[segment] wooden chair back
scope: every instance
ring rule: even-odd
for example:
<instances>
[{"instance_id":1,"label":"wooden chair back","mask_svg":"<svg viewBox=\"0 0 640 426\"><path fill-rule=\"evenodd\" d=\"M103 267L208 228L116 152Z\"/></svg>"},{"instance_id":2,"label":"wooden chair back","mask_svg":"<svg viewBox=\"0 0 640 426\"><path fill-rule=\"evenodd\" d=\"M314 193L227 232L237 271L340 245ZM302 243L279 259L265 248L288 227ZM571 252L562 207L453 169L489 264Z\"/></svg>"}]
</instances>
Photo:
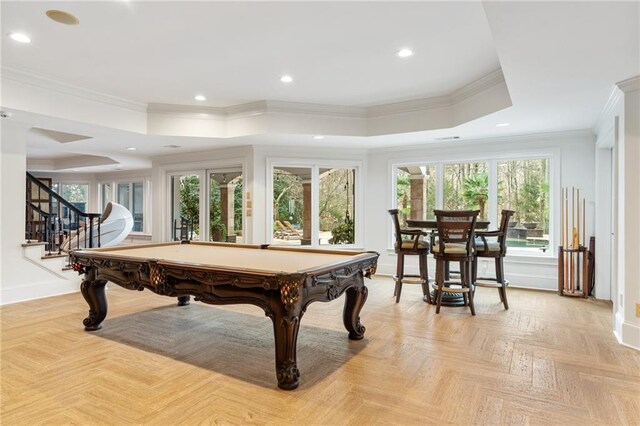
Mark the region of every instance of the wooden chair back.
<instances>
[{"instance_id":1,"label":"wooden chair back","mask_svg":"<svg viewBox=\"0 0 640 426\"><path fill-rule=\"evenodd\" d=\"M509 223L510 219L515 213L515 211L504 209L506 210L502 210L501 215L500 225L498 230L500 234L496 237L500 246L500 251L503 256L506 254L506 244L508 228Z\"/></svg>"},{"instance_id":2,"label":"wooden chair back","mask_svg":"<svg viewBox=\"0 0 640 426\"><path fill-rule=\"evenodd\" d=\"M399 218L399 213L398 209L392 209L388 211L392 218L393 223L394 227L395 243L395 247L402 247L402 235Z\"/></svg>"},{"instance_id":3,"label":"wooden chair back","mask_svg":"<svg viewBox=\"0 0 640 426\"><path fill-rule=\"evenodd\" d=\"M477 217L480 211L479 210L467 211L456 211L434 210L438 231L438 235L439 253L444 255L446 244L463 244L466 248L466 256L472 256L474 252L475 236L475 229Z\"/></svg>"}]
</instances>

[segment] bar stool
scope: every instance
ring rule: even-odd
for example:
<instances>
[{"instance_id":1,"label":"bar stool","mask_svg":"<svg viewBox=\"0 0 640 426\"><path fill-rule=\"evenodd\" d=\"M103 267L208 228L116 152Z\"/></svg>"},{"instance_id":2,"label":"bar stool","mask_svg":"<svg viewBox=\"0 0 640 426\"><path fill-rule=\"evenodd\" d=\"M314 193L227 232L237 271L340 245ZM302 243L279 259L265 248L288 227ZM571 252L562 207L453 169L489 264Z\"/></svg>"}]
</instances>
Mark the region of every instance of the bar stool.
<instances>
[{"instance_id":1,"label":"bar stool","mask_svg":"<svg viewBox=\"0 0 640 426\"><path fill-rule=\"evenodd\" d=\"M474 282L477 287L490 287L498 289L501 301L505 309L509 309L507 300L506 291L509 282L505 279L503 261L507 251L506 243L509 220L516 211L506 210L502 210L501 217L500 226L498 230L490 231L480 231L476 232L476 258L474 261L473 270ZM495 262L495 277L485 278L486 277L477 278L477 257L494 258ZM497 241L487 241L487 238L497 238Z\"/></svg>"},{"instance_id":2,"label":"bar stool","mask_svg":"<svg viewBox=\"0 0 640 426\"><path fill-rule=\"evenodd\" d=\"M473 281L473 267L475 255L475 227L479 210L471 211L452 211L434 210L438 232L438 240L433 245L432 250L436 263L436 274L434 286L436 290L436 313L439 313L442 301L442 296L445 290L451 293L462 293L465 306L469 305L471 312L475 317L475 310L473 300L474 290ZM460 283L445 282L447 262L460 262ZM451 284L459 284L461 287L452 287Z\"/></svg>"},{"instance_id":3,"label":"bar stool","mask_svg":"<svg viewBox=\"0 0 640 426\"><path fill-rule=\"evenodd\" d=\"M429 290L429 283L427 261L429 250L428 244L420 237L428 235L424 231L417 229L401 229L397 209L393 209L388 211L392 218L395 230L395 243L394 248L397 255L397 271L394 280L396 281L394 293L396 297L396 304L400 299L403 282L414 284L421 284L423 293L427 298L427 302L431 303L431 298ZM404 273L404 260L405 255L417 255L419 258L419 275L410 275ZM407 236L411 238L404 241L403 236Z\"/></svg>"}]
</instances>

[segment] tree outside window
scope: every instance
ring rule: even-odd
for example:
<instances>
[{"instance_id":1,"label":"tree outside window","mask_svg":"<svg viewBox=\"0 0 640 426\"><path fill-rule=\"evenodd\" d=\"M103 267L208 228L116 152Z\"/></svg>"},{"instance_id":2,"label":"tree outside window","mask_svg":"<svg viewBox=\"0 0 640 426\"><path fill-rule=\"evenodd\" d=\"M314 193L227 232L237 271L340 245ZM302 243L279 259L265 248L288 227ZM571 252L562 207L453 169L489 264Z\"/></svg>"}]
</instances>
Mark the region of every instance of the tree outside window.
<instances>
[{"instance_id":1,"label":"tree outside window","mask_svg":"<svg viewBox=\"0 0 640 426\"><path fill-rule=\"evenodd\" d=\"M444 210L480 210L478 219L487 219L487 212L488 192L489 190L487 164L483 162L471 163L449 164L444 165Z\"/></svg>"}]
</instances>

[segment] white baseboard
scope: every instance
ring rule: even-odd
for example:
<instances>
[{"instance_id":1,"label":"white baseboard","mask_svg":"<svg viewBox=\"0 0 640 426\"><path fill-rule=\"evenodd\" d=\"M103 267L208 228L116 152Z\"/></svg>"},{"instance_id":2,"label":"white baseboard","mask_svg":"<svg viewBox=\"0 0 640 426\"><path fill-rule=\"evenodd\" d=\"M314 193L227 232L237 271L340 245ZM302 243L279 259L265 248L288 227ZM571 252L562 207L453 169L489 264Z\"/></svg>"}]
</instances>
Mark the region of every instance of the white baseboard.
<instances>
[{"instance_id":1,"label":"white baseboard","mask_svg":"<svg viewBox=\"0 0 640 426\"><path fill-rule=\"evenodd\" d=\"M10 304L15 303L71 293L79 291L81 279L79 278L71 280L67 279L61 279L31 284L27 284L8 288L2 287L0 294L0 305Z\"/></svg>"},{"instance_id":2,"label":"white baseboard","mask_svg":"<svg viewBox=\"0 0 640 426\"><path fill-rule=\"evenodd\" d=\"M631 323L627 321L624 321L624 317L621 312L617 312L614 318L614 328L613 333L620 344L640 351L640 325Z\"/></svg>"},{"instance_id":3,"label":"white baseboard","mask_svg":"<svg viewBox=\"0 0 640 426\"><path fill-rule=\"evenodd\" d=\"M541 290L557 291L558 283L556 273L557 269L552 269L554 276L548 276L539 274L511 272L506 266L506 277L510 282L510 286L514 287ZM378 265L378 274L395 276L396 264L383 263ZM405 264L405 274L418 274L419 272L417 265ZM435 265L430 262L428 263L430 277L433 278L435 271ZM538 265L538 271L549 270L550 267L546 265ZM486 273L482 270L482 265L480 265L478 275L481 276ZM516 269L515 265L511 265L511 270ZM492 271L493 267L488 270Z\"/></svg>"}]
</instances>

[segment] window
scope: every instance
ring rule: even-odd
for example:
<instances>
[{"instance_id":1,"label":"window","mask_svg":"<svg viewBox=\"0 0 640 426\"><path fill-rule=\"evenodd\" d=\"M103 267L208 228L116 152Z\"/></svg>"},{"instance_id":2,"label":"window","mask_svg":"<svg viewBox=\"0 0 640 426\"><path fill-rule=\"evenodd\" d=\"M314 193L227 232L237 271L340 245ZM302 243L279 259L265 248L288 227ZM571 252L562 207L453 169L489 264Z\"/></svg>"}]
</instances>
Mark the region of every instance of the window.
<instances>
[{"instance_id":1,"label":"window","mask_svg":"<svg viewBox=\"0 0 640 426\"><path fill-rule=\"evenodd\" d=\"M540 248L549 246L549 159L535 159L533 160L518 160L498 162L498 212L505 208L516 212L509 226L507 242L508 247L529 247Z\"/></svg>"},{"instance_id":2,"label":"window","mask_svg":"<svg viewBox=\"0 0 640 426\"><path fill-rule=\"evenodd\" d=\"M122 205L128 209L132 215L134 223L132 231L135 232L143 232L144 207L143 200L143 182L133 182L131 183L118 183L116 187L116 197L117 203Z\"/></svg>"},{"instance_id":3,"label":"window","mask_svg":"<svg viewBox=\"0 0 640 426\"><path fill-rule=\"evenodd\" d=\"M173 229L173 240L187 239L200 240L200 184L201 180L199 174L180 174L171 176L171 221Z\"/></svg>"},{"instance_id":4,"label":"window","mask_svg":"<svg viewBox=\"0 0 640 426\"><path fill-rule=\"evenodd\" d=\"M273 169L273 243L280 244L311 245L311 181L312 169L308 167L278 167Z\"/></svg>"},{"instance_id":5,"label":"window","mask_svg":"<svg viewBox=\"0 0 640 426\"><path fill-rule=\"evenodd\" d=\"M436 207L436 186L437 174L435 165L417 165L413 166L402 166L397 169L396 186L396 195L397 207L399 210L399 217L402 226L406 226L406 219L429 220L435 219L434 210Z\"/></svg>"},{"instance_id":6,"label":"window","mask_svg":"<svg viewBox=\"0 0 640 426\"><path fill-rule=\"evenodd\" d=\"M509 226L507 237L507 245L517 251L527 251L534 254L543 251L553 252L553 242L551 236L551 205L550 201L551 173L551 157L543 158L538 156L527 158L490 159L455 163L444 162L428 164L411 163L407 165L398 165L394 167L394 199L405 227L407 219L429 220L434 219L433 208L441 208L447 210L480 210L479 220L491 221L490 229L495 229L499 223L501 210L508 209L516 212Z\"/></svg>"},{"instance_id":7,"label":"window","mask_svg":"<svg viewBox=\"0 0 640 426\"><path fill-rule=\"evenodd\" d=\"M486 163L463 163L459 164L444 164L444 210L481 210L477 219L487 219L488 185L488 175Z\"/></svg>"},{"instance_id":8,"label":"window","mask_svg":"<svg viewBox=\"0 0 640 426\"><path fill-rule=\"evenodd\" d=\"M273 244L327 246L347 246L357 244L361 223L358 219L358 167L339 162L335 164L305 165L303 160L299 165L278 165L270 167L272 196L271 211L271 239Z\"/></svg>"},{"instance_id":9,"label":"window","mask_svg":"<svg viewBox=\"0 0 640 426\"><path fill-rule=\"evenodd\" d=\"M101 208L103 212L107 204L111 201L112 195L112 184L110 183L103 183L105 184L100 184L101 200Z\"/></svg>"},{"instance_id":10,"label":"window","mask_svg":"<svg viewBox=\"0 0 640 426\"><path fill-rule=\"evenodd\" d=\"M354 216L355 184L355 169L345 168L319 168L319 225L320 229L319 240L320 245L331 244L353 244L355 231Z\"/></svg>"},{"instance_id":11,"label":"window","mask_svg":"<svg viewBox=\"0 0 640 426\"><path fill-rule=\"evenodd\" d=\"M59 185L60 190L60 194L64 199L68 201L82 212L87 212L88 194L89 188L89 184L71 184L63 183Z\"/></svg>"}]
</instances>

